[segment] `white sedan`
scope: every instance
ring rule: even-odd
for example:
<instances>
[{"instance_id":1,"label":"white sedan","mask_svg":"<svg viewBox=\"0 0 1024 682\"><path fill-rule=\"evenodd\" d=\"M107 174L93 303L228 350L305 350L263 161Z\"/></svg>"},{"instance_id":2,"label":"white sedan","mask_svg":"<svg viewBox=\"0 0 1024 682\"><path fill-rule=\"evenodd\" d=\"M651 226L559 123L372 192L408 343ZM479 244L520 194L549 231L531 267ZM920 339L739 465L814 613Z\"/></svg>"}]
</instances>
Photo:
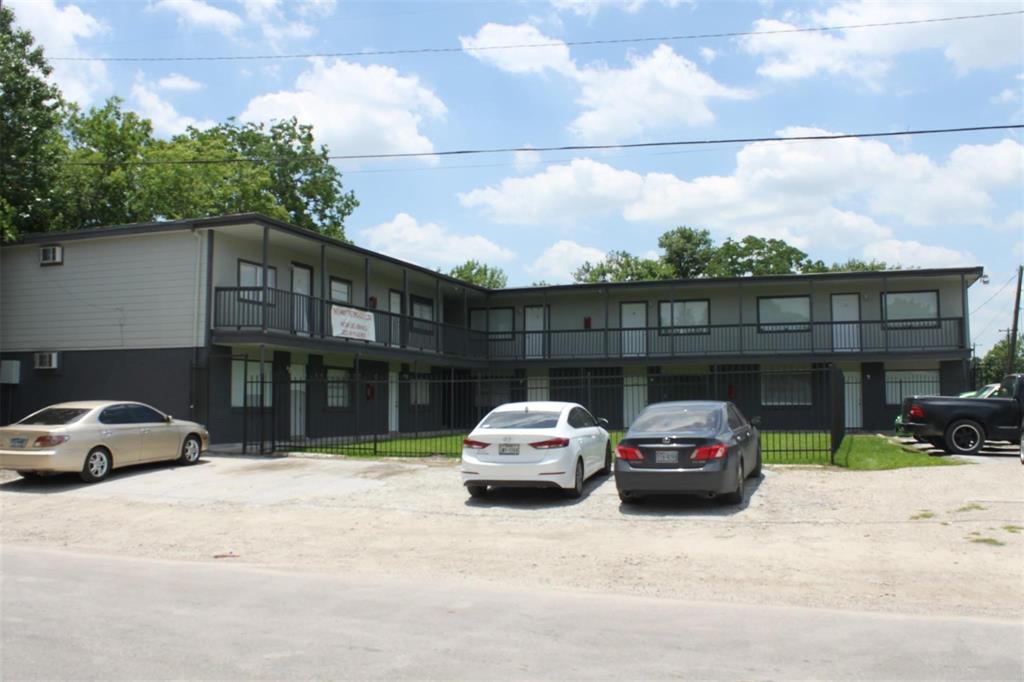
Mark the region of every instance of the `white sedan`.
<instances>
[{"instance_id":1,"label":"white sedan","mask_svg":"<svg viewBox=\"0 0 1024 682\"><path fill-rule=\"evenodd\" d=\"M558 487L567 491L573 498L581 496L585 480L596 473L607 474L611 471L612 456L606 420L597 420L583 407L575 403L536 401L504 404L491 411L463 441L461 472L463 483L472 497L480 497L486 494L488 486Z\"/></svg>"}]
</instances>

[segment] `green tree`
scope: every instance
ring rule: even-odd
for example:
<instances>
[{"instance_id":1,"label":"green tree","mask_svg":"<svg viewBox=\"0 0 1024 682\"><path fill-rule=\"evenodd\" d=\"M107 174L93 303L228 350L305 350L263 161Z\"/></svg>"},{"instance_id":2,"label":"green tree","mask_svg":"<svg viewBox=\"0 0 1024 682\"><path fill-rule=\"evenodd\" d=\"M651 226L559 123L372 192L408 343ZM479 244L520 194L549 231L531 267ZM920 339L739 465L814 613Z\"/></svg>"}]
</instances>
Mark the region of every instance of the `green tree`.
<instances>
[{"instance_id":1,"label":"green tree","mask_svg":"<svg viewBox=\"0 0 1024 682\"><path fill-rule=\"evenodd\" d=\"M625 251L610 251L604 260L597 263L585 262L572 274L576 283L623 282L668 279L673 278L673 273L670 267L661 259L651 259L639 258Z\"/></svg>"},{"instance_id":2,"label":"green tree","mask_svg":"<svg viewBox=\"0 0 1024 682\"><path fill-rule=\"evenodd\" d=\"M464 263L453 268L448 274L453 277L476 285L494 289L506 288L508 279L506 273L500 268L487 265L475 260L469 260Z\"/></svg>"},{"instance_id":3,"label":"green tree","mask_svg":"<svg viewBox=\"0 0 1024 682\"><path fill-rule=\"evenodd\" d=\"M999 382L1007 373L1009 353L1009 335L996 342L978 363L978 379L981 385ZM1024 372L1024 335L1021 335L1016 345L1015 360L1012 372Z\"/></svg>"},{"instance_id":4,"label":"green tree","mask_svg":"<svg viewBox=\"0 0 1024 682\"><path fill-rule=\"evenodd\" d=\"M721 244L714 252L707 270L708 275L716 277L738 277L752 275L790 274L800 272L809 262L806 253L780 239L766 239L749 235L738 242L730 238Z\"/></svg>"},{"instance_id":5,"label":"green tree","mask_svg":"<svg viewBox=\"0 0 1024 682\"><path fill-rule=\"evenodd\" d=\"M851 258L841 263L833 263L827 270L834 272L869 272L899 269L903 267L898 264L889 264L883 261L875 260L864 260L855 258Z\"/></svg>"},{"instance_id":6,"label":"green tree","mask_svg":"<svg viewBox=\"0 0 1024 682\"><path fill-rule=\"evenodd\" d=\"M682 226L664 233L659 237L658 245L664 252L662 259L669 267L676 278L692 278L706 276L716 250L709 231Z\"/></svg>"},{"instance_id":7,"label":"green tree","mask_svg":"<svg viewBox=\"0 0 1024 682\"><path fill-rule=\"evenodd\" d=\"M9 7L0 6L0 237L4 241L15 240L20 232L44 231L49 223L51 208L50 188L53 184L63 146L60 130L62 118L62 99L59 89L45 80L52 70L45 58L42 48L34 44L33 36L27 31L14 29L14 13Z\"/></svg>"}]
</instances>

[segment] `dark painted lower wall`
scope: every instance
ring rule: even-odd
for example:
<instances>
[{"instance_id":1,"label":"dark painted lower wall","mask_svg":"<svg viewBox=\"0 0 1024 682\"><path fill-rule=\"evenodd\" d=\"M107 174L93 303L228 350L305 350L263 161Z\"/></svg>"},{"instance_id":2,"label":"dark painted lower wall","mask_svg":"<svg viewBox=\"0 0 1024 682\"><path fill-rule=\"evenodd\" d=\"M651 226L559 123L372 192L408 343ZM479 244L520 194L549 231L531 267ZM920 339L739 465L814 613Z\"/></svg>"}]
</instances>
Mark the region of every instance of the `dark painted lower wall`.
<instances>
[{"instance_id":1,"label":"dark painted lower wall","mask_svg":"<svg viewBox=\"0 0 1024 682\"><path fill-rule=\"evenodd\" d=\"M78 400L120 400L144 402L180 418L190 419L194 417L192 390L194 348L170 349L63 351L59 353L59 367L54 370L37 370L33 368L34 353L1 353L0 360L20 360L20 384L4 385L0 399L0 421L7 424L50 404Z\"/></svg>"}]
</instances>

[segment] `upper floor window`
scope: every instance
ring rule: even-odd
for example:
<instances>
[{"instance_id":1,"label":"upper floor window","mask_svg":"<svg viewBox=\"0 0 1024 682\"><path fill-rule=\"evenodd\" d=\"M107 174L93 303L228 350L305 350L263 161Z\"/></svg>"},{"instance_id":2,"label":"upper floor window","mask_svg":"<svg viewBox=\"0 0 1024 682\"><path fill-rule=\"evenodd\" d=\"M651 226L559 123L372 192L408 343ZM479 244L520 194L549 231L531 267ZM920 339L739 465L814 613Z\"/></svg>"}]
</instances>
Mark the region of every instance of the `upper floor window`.
<instances>
[{"instance_id":1,"label":"upper floor window","mask_svg":"<svg viewBox=\"0 0 1024 682\"><path fill-rule=\"evenodd\" d=\"M506 339L511 339L514 331L514 308L510 307L505 308L479 309L470 309L470 329L476 331L486 331L491 333L491 338Z\"/></svg>"},{"instance_id":2,"label":"upper floor window","mask_svg":"<svg viewBox=\"0 0 1024 682\"><path fill-rule=\"evenodd\" d=\"M924 327L932 327L938 325L939 313L938 291L897 292L888 292L884 294L885 316L889 327L901 328Z\"/></svg>"},{"instance_id":3,"label":"upper floor window","mask_svg":"<svg viewBox=\"0 0 1024 682\"><path fill-rule=\"evenodd\" d=\"M419 320L430 322L434 322L434 303L431 299L417 296L410 296L410 310L413 321L411 325L411 331L418 333L433 334L433 325L429 324L417 324L416 321Z\"/></svg>"},{"instance_id":4,"label":"upper floor window","mask_svg":"<svg viewBox=\"0 0 1024 682\"><path fill-rule=\"evenodd\" d=\"M350 281L334 277L330 277L330 298L332 302L350 304L352 296L352 284Z\"/></svg>"},{"instance_id":5,"label":"upper floor window","mask_svg":"<svg viewBox=\"0 0 1024 682\"><path fill-rule=\"evenodd\" d=\"M810 327L810 296L785 296L783 297L758 297L758 314L759 332L776 332L809 331Z\"/></svg>"},{"instance_id":6,"label":"upper floor window","mask_svg":"<svg viewBox=\"0 0 1024 682\"><path fill-rule=\"evenodd\" d=\"M681 301L659 301L659 326L663 334L709 334L709 300L683 300Z\"/></svg>"},{"instance_id":7,"label":"upper floor window","mask_svg":"<svg viewBox=\"0 0 1024 682\"><path fill-rule=\"evenodd\" d=\"M239 259L238 264L238 287L254 288L263 286L263 268L261 264L251 262ZM267 269L267 287L274 290L277 286L277 269L270 265ZM242 292L241 296L244 300L257 301L262 301L262 292Z\"/></svg>"}]
</instances>

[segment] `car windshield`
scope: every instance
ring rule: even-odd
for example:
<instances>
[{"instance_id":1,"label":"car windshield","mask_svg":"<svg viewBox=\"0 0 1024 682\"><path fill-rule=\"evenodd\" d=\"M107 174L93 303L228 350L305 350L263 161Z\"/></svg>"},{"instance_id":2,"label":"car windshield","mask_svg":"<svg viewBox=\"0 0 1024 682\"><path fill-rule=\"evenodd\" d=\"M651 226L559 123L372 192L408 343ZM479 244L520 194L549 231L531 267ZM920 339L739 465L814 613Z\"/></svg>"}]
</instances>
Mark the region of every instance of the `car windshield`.
<instances>
[{"instance_id":1,"label":"car windshield","mask_svg":"<svg viewBox=\"0 0 1024 682\"><path fill-rule=\"evenodd\" d=\"M87 409L65 408L47 408L25 418L17 423L27 425L61 425L70 424L79 419L89 411Z\"/></svg>"},{"instance_id":2,"label":"car windshield","mask_svg":"<svg viewBox=\"0 0 1024 682\"><path fill-rule=\"evenodd\" d=\"M703 431L717 429L719 425L720 408L716 406L685 406L674 405L670 406L648 408L636 419L629 431L638 432L670 432Z\"/></svg>"},{"instance_id":3,"label":"car windshield","mask_svg":"<svg viewBox=\"0 0 1024 682\"><path fill-rule=\"evenodd\" d=\"M492 428L515 429L548 429L556 427L560 416L560 412L552 411L502 411L493 412L484 419L479 428L487 429Z\"/></svg>"}]
</instances>

